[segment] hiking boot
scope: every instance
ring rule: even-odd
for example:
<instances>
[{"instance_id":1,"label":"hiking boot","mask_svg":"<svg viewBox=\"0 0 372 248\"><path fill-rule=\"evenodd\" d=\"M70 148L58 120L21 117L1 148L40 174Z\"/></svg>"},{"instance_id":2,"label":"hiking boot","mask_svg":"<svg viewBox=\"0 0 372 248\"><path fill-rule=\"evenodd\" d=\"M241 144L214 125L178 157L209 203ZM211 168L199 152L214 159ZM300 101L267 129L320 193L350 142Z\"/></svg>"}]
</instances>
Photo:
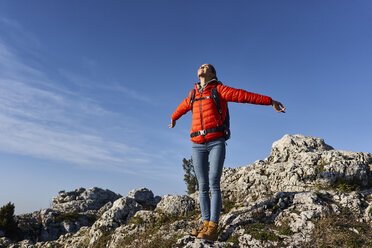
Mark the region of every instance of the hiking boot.
<instances>
[{"instance_id":1,"label":"hiking boot","mask_svg":"<svg viewBox=\"0 0 372 248\"><path fill-rule=\"evenodd\" d=\"M192 231L191 235L196 236L198 236L199 233L204 232L208 229L208 227L209 221L205 220L202 227L198 230L194 230L196 229L192 230Z\"/></svg>"},{"instance_id":2,"label":"hiking boot","mask_svg":"<svg viewBox=\"0 0 372 248\"><path fill-rule=\"evenodd\" d=\"M216 241L218 237L218 224L213 222L209 222L208 229L204 232L199 233L197 237L197 238L210 240L211 241Z\"/></svg>"}]
</instances>

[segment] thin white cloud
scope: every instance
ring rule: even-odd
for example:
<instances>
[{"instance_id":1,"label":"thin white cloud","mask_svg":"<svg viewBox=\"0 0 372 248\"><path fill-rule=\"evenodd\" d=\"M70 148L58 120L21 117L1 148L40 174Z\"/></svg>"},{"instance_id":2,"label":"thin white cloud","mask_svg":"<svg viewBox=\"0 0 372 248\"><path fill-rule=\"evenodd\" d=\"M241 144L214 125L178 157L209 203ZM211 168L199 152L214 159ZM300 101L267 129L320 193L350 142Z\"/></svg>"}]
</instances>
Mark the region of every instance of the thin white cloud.
<instances>
[{"instance_id":1,"label":"thin white cloud","mask_svg":"<svg viewBox=\"0 0 372 248\"><path fill-rule=\"evenodd\" d=\"M59 71L60 74L71 82L80 87L85 88L92 88L118 93L123 93L126 97L149 104L154 104L154 101L152 100L147 96L146 95L142 94L135 90L127 87L118 83L113 82L107 83L101 83L103 82L97 83L93 81L95 80L90 80L80 75L61 69ZM95 62L90 62L93 63Z\"/></svg>"},{"instance_id":2,"label":"thin white cloud","mask_svg":"<svg viewBox=\"0 0 372 248\"><path fill-rule=\"evenodd\" d=\"M15 56L15 52L13 51L3 43L1 39L0 40L0 73L3 77L17 79L28 76L42 78L43 75L37 70L23 63Z\"/></svg>"},{"instance_id":3,"label":"thin white cloud","mask_svg":"<svg viewBox=\"0 0 372 248\"><path fill-rule=\"evenodd\" d=\"M109 169L127 173L140 173L141 169L145 169L153 158L151 154L143 152L134 145L113 141L105 137L105 131L94 123L100 120L120 119L123 124L129 119L123 119L115 114L103 108L94 100L77 94L67 94L62 90L57 90L59 86L54 87L56 84L48 79L43 72L26 64L6 45L0 41L0 72L7 72L0 74L0 150L5 152L71 163L79 165ZM125 89L127 93L139 99L135 92ZM120 129L125 131L125 126ZM130 128L133 133L133 125ZM130 142L130 136L126 141Z\"/></svg>"},{"instance_id":4,"label":"thin white cloud","mask_svg":"<svg viewBox=\"0 0 372 248\"><path fill-rule=\"evenodd\" d=\"M124 86L120 85L110 85L112 86L107 86L106 89L109 90L114 91L121 92L134 99L145 102L145 103L149 103L153 104L154 102L148 97L144 95L139 93L139 92Z\"/></svg>"},{"instance_id":5,"label":"thin white cloud","mask_svg":"<svg viewBox=\"0 0 372 248\"><path fill-rule=\"evenodd\" d=\"M8 36L10 36L13 43L15 43L20 46L18 47L21 49L25 48L30 52L36 55L38 54L32 52L34 51L27 49L29 47L38 48L42 45L41 44L35 35L26 29L15 20L2 16L4 17L0 17L0 26L3 32L6 32Z\"/></svg>"}]
</instances>

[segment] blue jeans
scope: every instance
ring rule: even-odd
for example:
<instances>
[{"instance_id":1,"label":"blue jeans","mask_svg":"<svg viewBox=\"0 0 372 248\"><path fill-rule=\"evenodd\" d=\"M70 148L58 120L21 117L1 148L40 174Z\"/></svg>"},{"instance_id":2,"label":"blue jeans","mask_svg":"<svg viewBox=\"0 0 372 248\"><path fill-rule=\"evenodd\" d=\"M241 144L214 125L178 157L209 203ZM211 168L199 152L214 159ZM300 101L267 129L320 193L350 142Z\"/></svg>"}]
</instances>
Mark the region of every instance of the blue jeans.
<instances>
[{"instance_id":1,"label":"blue jeans","mask_svg":"<svg viewBox=\"0 0 372 248\"><path fill-rule=\"evenodd\" d=\"M192 159L199 187L199 199L203 222L204 220L211 221L218 224L222 203L220 185L220 180L222 173L226 150L225 139L222 137L200 144L192 142ZM211 190L211 200L209 196L209 186ZM209 159L210 165L208 165L208 157Z\"/></svg>"}]
</instances>

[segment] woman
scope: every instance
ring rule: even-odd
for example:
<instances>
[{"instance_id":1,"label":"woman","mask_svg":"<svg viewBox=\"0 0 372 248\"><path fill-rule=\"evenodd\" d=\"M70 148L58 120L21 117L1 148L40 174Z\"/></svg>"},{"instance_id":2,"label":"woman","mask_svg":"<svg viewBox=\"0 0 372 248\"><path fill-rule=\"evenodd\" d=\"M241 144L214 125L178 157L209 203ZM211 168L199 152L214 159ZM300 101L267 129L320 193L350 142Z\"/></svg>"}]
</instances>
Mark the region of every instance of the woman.
<instances>
[{"instance_id":1,"label":"woman","mask_svg":"<svg viewBox=\"0 0 372 248\"><path fill-rule=\"evenodd\" d=\"M198 238L207 239L213 241L217 240L217 232L220 212L222 205L220 186L220 182L225 156L225 130L224 121L226 117L227 102L233 102L248 103L264 105L272 105L276 111L284 113L285 108L281 103L273 100L269 97L226 86L217 80L216 71L214 67L210 64L203 64L198 70L198 75L200 82L196 83L195 87L172 114L170 128L173 128L180 117L192 109L193 114L191 131L192 153L193 164L199 187L199 198L203 222L203 226L198 230L193 230L192 234ZM211 97L213 88L216 88L222 111L222 113L219 113L216 103ZM209 186L211 190L211 200L209 197ZM208 157L210 161L210 166L208 166Z\"/></svg>"}]
</instances>

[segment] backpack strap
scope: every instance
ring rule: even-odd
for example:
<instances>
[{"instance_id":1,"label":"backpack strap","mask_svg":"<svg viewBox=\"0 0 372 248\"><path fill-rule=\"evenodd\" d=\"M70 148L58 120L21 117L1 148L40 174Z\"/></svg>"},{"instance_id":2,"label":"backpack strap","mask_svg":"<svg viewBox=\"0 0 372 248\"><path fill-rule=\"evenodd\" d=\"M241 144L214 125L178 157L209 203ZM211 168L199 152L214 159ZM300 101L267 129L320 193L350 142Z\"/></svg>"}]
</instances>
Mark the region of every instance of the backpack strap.
<instances>
[{"instance_id":1,"label":"backpack strap","mask_svg":"<svg viewBox=\"0 0 372 248\"><path fill-rule=\"evenodd\" d=\"M222 110L218 94L217 90L217 86L213 88L211 92L211 96L215 103L218 111L221 116L221 122L222 120Z\"/></svg>"},{"instance_id":2,"label":"backpack strap","mask_svg":"<svg viewBox=\"0 0 372 248\"><path fill-rule=\"evenodd\" d=\"M193 108L193 104L195 100L195 93L196 93L195 89L194 89L191 94L190 100L191 110L192 112Z\"/></svg>"},{"instance_id":3,"label":"backpack strap","mask_svg":"<svg viewBox=\"0 0 372 248\"><path fill-rule=\"evenodd\" d=\"M226 113L225 118L223 122L222 127L224 128L223 132L226 140L230 138L231 134L230 129L230 124L229 109L227 105L226 107ZM220 114L221 118L221 123L223 119L222 109L219 97L217 90L217 86L216 86L212 89L211 94L211 96L213 99L216 105L217 109ZM223 83L219 82L217 83L221 84Z\"/></svg>"}]
</instances>

